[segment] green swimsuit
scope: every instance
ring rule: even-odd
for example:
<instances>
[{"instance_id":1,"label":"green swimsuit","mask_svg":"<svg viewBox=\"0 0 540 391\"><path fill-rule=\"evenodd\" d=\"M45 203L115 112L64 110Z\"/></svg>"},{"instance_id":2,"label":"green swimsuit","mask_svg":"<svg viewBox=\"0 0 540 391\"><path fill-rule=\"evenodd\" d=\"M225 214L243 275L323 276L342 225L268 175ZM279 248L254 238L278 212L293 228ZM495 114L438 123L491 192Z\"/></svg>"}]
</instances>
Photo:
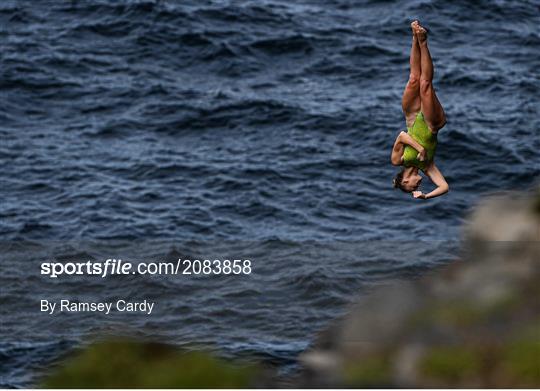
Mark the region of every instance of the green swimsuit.
<instances>
[{"instance_id":1,"label":"green swimsuit","mask_svg":"<svg viewBox=\"0 0 540 391\"><path fill-rule=\"evenodd\" d=\"M425 171L427 164L433 161L437 144L437 134L432 133L424 119L423 113L419 111L412 126L408 128L408 134L426 149L426 159L422 162L417 159L418 151L408 145L405 146L403 154L403 165L407 167L413 166Z\"/></svg>"}]
</instances>

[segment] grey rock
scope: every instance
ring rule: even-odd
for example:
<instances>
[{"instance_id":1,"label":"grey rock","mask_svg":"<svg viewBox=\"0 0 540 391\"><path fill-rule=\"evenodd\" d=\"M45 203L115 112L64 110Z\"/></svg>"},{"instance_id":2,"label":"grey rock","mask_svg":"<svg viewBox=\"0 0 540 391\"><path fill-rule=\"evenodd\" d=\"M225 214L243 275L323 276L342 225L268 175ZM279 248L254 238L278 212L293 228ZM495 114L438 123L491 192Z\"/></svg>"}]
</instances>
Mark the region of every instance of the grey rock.
<instances>
[{"instance_id":1,"label":"grey rock","mask_svg":"<svg viewBox=\"0 0 540 391\"><path fill-rule=\"evenodd\" d=\"M313 348L303 354L300 360L303 370L298 382L300 386L321 387L463 387L540 387L540 344L532 342L523 344L523 340L540 342L540 188L537 194L508 193L489 198L475 208L464 227L464 246L462 259L416 281L394 281L378 287L351 305L346 315L332 324L321 336ZM529 330L537 330L538 335L531 334ZM507 352L522 352L513 355Z\"/></svg>"}]
</instances>

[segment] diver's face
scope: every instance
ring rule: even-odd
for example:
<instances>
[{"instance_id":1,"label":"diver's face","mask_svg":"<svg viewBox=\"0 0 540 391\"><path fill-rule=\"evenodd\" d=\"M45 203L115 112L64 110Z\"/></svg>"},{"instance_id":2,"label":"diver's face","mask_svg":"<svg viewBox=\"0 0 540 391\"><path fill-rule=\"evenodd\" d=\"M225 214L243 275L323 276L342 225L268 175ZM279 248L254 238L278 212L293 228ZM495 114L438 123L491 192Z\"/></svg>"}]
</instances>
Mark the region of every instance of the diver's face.
<instances>
[{"instance_id":1,"label":"diver's face","mask_svg":"<svg viewBox=\"0 0 540 391\"><path fill-rule=\"evenodd\" d=\"M418 189L422 180L422 175L421 177L418 173L412 175L406 179L403 179L402 183L404 188L408 191L410 192L414 191Z\"/></svg>"}]
</instances>

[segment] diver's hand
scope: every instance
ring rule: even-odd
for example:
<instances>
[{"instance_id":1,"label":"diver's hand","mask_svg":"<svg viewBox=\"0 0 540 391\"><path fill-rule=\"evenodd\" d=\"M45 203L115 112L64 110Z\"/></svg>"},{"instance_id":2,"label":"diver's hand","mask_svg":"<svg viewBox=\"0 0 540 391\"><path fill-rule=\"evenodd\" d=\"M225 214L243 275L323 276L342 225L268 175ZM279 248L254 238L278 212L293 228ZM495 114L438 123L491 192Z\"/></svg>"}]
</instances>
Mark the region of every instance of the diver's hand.
<instances>
[{"instance_id":1,"label":"diver's hand","mask_svg":"<svg viewBox=\"0 0 540 391\"><path fill-rule=\"evenodd\" d=\"M426 152L425 148L422 148L420 152L417 155L417 159L422 162L425 161L426 157Z\"/></svg>"},{"instance_id":2,"label":"diver's hand","mask_svg":"<svg viewBox=\"0 0 540 391\"><path fill-rule=\"evenodd\" d=\"M412 194L414 198L421 199L427 199L426 194L424 194L420 191L413 191Z\"/></svg>"}]
</instances>

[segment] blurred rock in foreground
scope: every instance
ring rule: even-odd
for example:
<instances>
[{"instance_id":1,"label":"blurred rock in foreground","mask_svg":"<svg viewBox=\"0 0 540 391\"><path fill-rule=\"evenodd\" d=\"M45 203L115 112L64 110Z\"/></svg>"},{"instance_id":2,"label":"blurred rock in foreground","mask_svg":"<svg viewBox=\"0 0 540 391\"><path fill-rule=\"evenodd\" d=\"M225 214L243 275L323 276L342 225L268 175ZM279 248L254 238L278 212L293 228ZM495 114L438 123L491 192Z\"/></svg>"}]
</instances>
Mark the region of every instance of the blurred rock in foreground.
<instances>
[{"instance_id":1,"label":"blurred rock in foreground","mask_svg":"<svg viewBox=\"0 0 540 391\"><path fill-rule=\"evenodd\" d=\"M83 349L79 353L67 358L53 374L44 381L44 388L244 388L260 386L262 381L260 369L252 365L237 363L233 364L225 362L203 352L183 352L170 345L147 342L139 342L128 340L110 340L95 343Z\"/></svg>"},{"instance_id":2,"label":"blurred rock in foreground","mask_svg":"<svg viewBox=\"0 0 540 391\"><path fill-rule=\"evenodd\" d=\"M302 368L300 375L286 382L290 386L320 388L414 387L421 388L540 387L540 191L535 197L516 194L494 197L476 209L465 226L465 243L462 260L417 281L394 282L379 287L352 306L348 314L319 336L314 347L300 356ZM203 352L183 352L169 345L121 340L95 343L64 361L44 382L46 388L239 388L280 387L279 383L260 367L249 364L226 362Z\"/></svg>"},{"instance_id":3,"label":"blurred rock in foreground","mask_svg":"<svg viewBox=\"0 0 540 391\"><path fill-rule=\"evenodd\" d=\"M465 239L462 260L415 282L395 282L379 287L353 305L346 316L320 335L314 347L300 357L303 369L297 381L298 387L412 387L416 388L461 387L540 387L540 192L535 195L509 194L488 199L474 211L465 227Z\"/></svg>"}]
</instances>

